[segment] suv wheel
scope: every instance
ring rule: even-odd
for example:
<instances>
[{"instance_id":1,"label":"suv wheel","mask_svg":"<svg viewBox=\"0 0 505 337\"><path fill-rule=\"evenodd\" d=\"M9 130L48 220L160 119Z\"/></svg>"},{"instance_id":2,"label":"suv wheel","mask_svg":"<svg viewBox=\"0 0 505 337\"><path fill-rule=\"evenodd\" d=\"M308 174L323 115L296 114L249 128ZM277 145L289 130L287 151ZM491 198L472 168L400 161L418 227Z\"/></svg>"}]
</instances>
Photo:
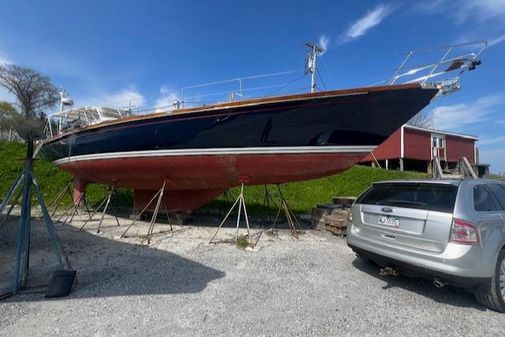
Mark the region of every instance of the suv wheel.
<instances>
[{"instance_id":1,"label":"suv wheel","mask_svg":"<svg viewBox=\"0 0 505 337\"><path fill-rule=\"evenodd\" d=\"M490 286L487 294L476 294L477 300L483 305L491 309L501 312L505 312L505 250L501 250L497 260L494 277L492 278Z\"/></svg>"}]
</instances>

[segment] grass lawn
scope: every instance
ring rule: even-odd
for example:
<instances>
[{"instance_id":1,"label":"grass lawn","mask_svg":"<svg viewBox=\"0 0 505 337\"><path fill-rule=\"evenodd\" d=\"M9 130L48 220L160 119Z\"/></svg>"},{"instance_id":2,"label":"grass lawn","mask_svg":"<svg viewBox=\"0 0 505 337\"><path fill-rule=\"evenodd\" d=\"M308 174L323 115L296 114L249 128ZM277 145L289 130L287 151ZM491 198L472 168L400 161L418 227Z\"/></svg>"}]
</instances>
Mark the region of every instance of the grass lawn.
<instances>
[{"instance_id":1,"label":"grass lawn","mask_svg":"<svg viewBox=\"0 0 505 337\"><path fill-rule=\"evenodd\" d=\"M362 166L355 166L348 170L333 176L307 181L284 184L281 188L286 199L295 212L304 213L310 212L311 208L318 204L331 202L332 196L356 196L369 186L373 182L382 180L403 179L412 179L427 178L426 174L411 172L390 171ZM4 142L0 142L0 198L4 197L12 182L22 169L25 148L23 144ZM47 204L55 199L58 194L71 180L71 176L60 170L52 164L43 160L36 160L34 167L35 176L40 185ZM245 193L246 201L252 212L262 212L267 210L263 206L265 191L265 186L251 186L246 188ZM87 197L90 205L97 205L105 195L106 191L104 186L93 184L87 187ZM204 207L204 211L211 208L226 207L230 206L239 192L238 188L230 189L228 201L223 195ZM132 192L128 190L121 190L113 201L111 206L128 206L132 204ZM278 199L277 187L269 185L269 190L276 203ZM70 198L66 198L65 203L70 204Z\"/></svg>"},{"instance_id":2,"label":"grass lawn","mask_svg":"<svg viewBox=\"0 0 505 337\"><path fill-rule=\"evenodd\" d=\"M412 172L388 171L376 168L356 165L348 170L336 175L307 181L284 184L281 187L283 195L288 202L293 211L300 213L308 213L316 204L330 203L333 196L357 196L375 181L402 179L418 179L427 178L427 174ZM250 186L245 189L245 197L247 204L251 206L252 211L262 211L264 202L265 190L265 186ZM227 200L222 195L205 207L223 207L221 204ZM276 186L269 185L269 190L276 203L279 197ZM234 188L229 191L230 197L227 199L233 199L239 194L240 188Z\"/></svg>"}]
</instances>

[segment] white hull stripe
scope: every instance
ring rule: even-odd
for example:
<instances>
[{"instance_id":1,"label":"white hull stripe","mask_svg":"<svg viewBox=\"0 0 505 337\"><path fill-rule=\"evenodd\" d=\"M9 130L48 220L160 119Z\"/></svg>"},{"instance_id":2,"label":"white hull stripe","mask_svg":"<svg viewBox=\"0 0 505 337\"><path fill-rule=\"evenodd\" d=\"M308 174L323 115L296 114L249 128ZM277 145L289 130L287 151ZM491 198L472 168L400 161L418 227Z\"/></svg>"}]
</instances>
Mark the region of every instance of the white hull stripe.
<instances>
[{"instance_id":1,"label":"white hull stripe","mask_svg":"<svg viewBox=\"0 0 505 337\"><path fill-rule=\"evenodd\" d=\"M183 156L229 155L247 155L256 154L260 155L279 154L319 154L342 153L361 153L366 154L374 150L376 146L303 146L301 147L258 147L236 148L220 148L198 149L178 149L158 150L138 151L120 152L102 153L67 157L54 161L54 164L59 165L72 162L95 160L150 157Z\"/></svg>"}]
</instances>

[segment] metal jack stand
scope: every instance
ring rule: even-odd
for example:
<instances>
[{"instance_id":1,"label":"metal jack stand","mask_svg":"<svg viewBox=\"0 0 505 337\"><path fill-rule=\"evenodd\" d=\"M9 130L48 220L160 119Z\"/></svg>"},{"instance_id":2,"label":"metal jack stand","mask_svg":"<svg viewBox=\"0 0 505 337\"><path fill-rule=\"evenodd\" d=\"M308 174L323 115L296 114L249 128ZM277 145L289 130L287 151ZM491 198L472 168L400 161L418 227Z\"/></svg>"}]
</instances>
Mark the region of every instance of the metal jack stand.
<instances>
[{"instance_id":1,"label":"metal jack stand","mask_svg":"<svg viewBox=\"0 0 505 337\"><path fill-rule=\"evenodd\" d=\"M9 190L7 195L0 206L0 214L1 215L6 207L9 200L13 195L15 191L21 183L23 179L22 180L23 176L22 173L14 182L10 189ZM3 219L2 217L0 216L0 228L6 223L13 209L18 202L21 195L22 190L19 190L15 197L12 199L13 201L10 206Z\"/></svg>"},{"instance_id":2,"label":"metal jack stand","mask_svg":"<svg viewBox=\"0 0 505 337\"><path fill-rule=\"evenodd\" d=\"M263 205L264 206L267 208L268 220L270 222L272 221L272 217L270 211L270 206L274 206L275 208L279 208L278 207L269 190L267 185L265 184L264 186L265 192L264 196Z\"/></svg>"},{"instance_id":3,"label":"metal jack stand","mask_svg":"<svg viewBox=\"0 0 505 337\"><path fill-rule=\"evenodd\" d=\"M16 246L16 256L15 271L12 294L15 295L23 288L25 288L28 280L31 230L31 187L33 186L46 226L50 242L53 247L57 262L60 268L69 270L73 269L62 244L55 230L54 225L45 204L38 184L31 171L31 159L28 159L23 173L11 187L2 203L0 207L0 216L4 210L19 186L23 184L22 194L23 196L21 208L21 216L17 241Z\"/></svg>"},{"instance_id":4,"label":"metal jack stand","mask_svg":"<svg viewBox=\"0 0 505 337\"><path fill-rule=\"evenodd\" d=\"M65 217L65 219L63 222L63 224L67 223L67 220L69 220L68 224L72 222L74 217L77 213L81 204L84 204L87 209L87 206L85 198L85 194L81 194L77 200L73 205L63 212L63 213L57 220L57 222L61 222L61 218Z\"/></svg>"},{"instance_id":5,"label":"metal jack stand","mask_svg":"<svg viewBox=\"0 0 505 337\"><path fill-rule=\"evenodd\" d=\"M88 222L92 221L94 216L103 205L105 204L97 229L96 233L100 233L100 232L104 217L106 213L112 197L115 192L116 184L111 185L113 186L109 186L107 195L98 206L92 213L90 217L86 220L80 229L82 231ZM120 226L119 220L116 214L114 214L114 216L118 226Z\"/></svg>"},{"instance_id":6,"label":"metal jack stand","mask_svg":"<svg viewBox=\"0 0 505 337\"><path fill-rule=\"evenodd\" d=\"M155 206L146 237L147 239L147 244L150 244L150 241L153 234L153 231L160 208L161 204L163 203L167 217L169 221L170 231L173 231L172 225L170 222L170 218L165 204L162 200L166 184L166 179L163 183L162 188L158 191L156 193L153 197L139 214L135 218L133 221L124 232L120 238L125 238L126 234L135 223L140 219L142 215L146 210L154 201L157 198L156 206Z\"/></svg>"},{"instance_id":7,"label":"metal jack stand","mask_svg":"<svg viewBox=\"0 0 505 337\"><path fill-rule=\"evenodd\" d=\"M294 213L290 208L286 200L283 195L279 184L276 184L281 201L278 211L272 226L273 230L280 215L281 211L284 211L287 223L290 230L295 238L298 238L298 233L300 233L302 228L297 218Z\"/></svg>"},{"instance_id":8,"label":"metal jack stand","mask_svg":"<svg viewBox=\"0 0 505 337\"><path fill-rule=\"evenodd\" d=\"M71 180L65 187L51 203L47 206L48 210L54 207L53 212L52 210L51 216L53 217L57 211L66 194L69 193L71 197L71 188L73 183Z\"/></svg>"},{"instance_id":9,"label":"metal jack stand","mask_svg":"<svg viewBox=\"0 0 505 337\"><path fill-rule=\"evenodd\" d=\"M249 181L247 177L241 177L240 180L241 184L241 188L240 193L238 197L222 221L218 227L215 233L210 240L208 244L212 244L219 231L222 227L238 203L238 212L236 224L236 232L235 237L238 241L239 235L239 229L241 212L243 208L247 231L247 237L250 238L250 229L245 200L244 195L244 184Z\"/></svg>"},{"instance_id":10,"label":"metal jack stand","mask_svg":"<svg viewBox=\"0 0 505 337\"><path fill-rule=\"evenodd\" d=\"M227 190L222 194L224 201L224 202L221 206L220 204L219 212L219 216L223 216L225 214L226 210L225 206L230 200L230 194L228 190Z\"/></svg>"}]
</instances>

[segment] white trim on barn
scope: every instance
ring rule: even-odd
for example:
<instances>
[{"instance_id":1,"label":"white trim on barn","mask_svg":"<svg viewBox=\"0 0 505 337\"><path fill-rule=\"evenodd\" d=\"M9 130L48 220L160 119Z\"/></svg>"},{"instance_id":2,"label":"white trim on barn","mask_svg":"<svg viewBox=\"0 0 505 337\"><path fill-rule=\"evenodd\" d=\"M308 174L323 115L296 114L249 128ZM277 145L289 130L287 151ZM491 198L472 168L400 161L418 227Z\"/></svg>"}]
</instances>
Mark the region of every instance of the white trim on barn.
<instances>
[{"instance_id":1,"label":"white trim on barn","mask_svg":"<svg viewBox=\"0 0 505 337\"><path fill-rule=\"evenodd\" d=\"M454 136L473 140L478 141L478 137L473 135L445 131L429 128L420 127L406 124L402 127L402 131L404 126L410 129L417 130L425 132L434 133L444 135Z\"/></svg>"}]
</instances>

